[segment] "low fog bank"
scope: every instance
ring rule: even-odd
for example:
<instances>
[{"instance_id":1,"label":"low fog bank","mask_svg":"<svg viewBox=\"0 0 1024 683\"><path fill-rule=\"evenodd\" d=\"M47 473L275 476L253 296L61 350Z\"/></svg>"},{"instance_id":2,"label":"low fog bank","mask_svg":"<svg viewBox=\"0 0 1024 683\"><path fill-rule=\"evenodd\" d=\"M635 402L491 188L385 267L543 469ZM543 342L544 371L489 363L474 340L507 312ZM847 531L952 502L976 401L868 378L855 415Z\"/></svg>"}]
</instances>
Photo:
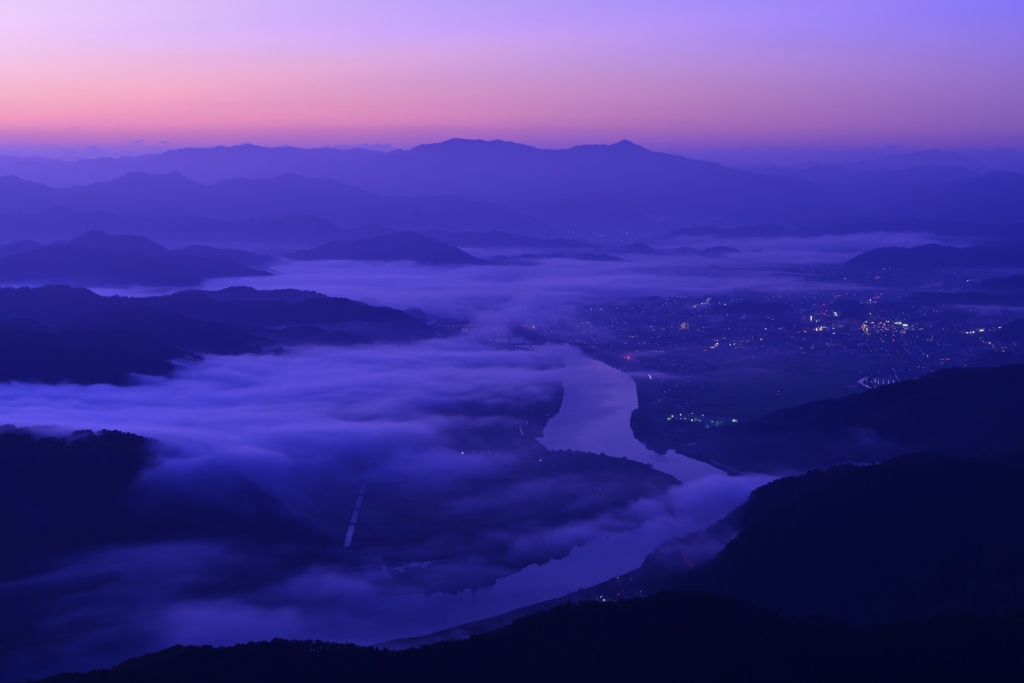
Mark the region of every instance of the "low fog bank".
<instances>
[{"instance_id":1,"label":"low fog bank","mask_svg":"<svg viewBox=\"0 0 1024 683\"><path fill-rule=\"evenodd\" d=\"M238 285L266 289L297 288L401 309L418 308L432 316L470 320L474 323L552 321L568 314L577 306L643 296L718 295L742 290L781 293L834 289L835 283L808 280L803 266L839 266L858 254L881 246L912 247L936 242L959 247L971 242L962 238L937 236L924 232L872 232L802 237L761 237L723 233L672 234L651 243L660 253L638 248L603 252L601 248L539 250L535 248L467 249L472 255L487 259L531 254L537 257L506 264L441 266L402 261L323 260L317 261L280 260L266 268L274 277L254 278L216 278L207 280L202 287L214 290ZM102 295L150 296L172 293L172 287L93 287ZM595 252L620 260L593 260L558 257L558 253ZM728 252L714 256L674 251L681 248L699 250L727 246ZM852 289L862 286L849 281L843 286Z\"/></svg>"},{"instance_id":2,"label":"low fog bank","mask_svg":"<svg viewBox=\"0 0 1024 683\"><path fill-rule=\"evenodd\" d=\"M4 634L2 675L7 678L97 666L174 643L226 643L272 637L318 638L371 643L433 631L560 595L637 566L651 548L672 535L703 527L742 501L752 485L716 475L680 486L651 468L616 457L547 453L518 433L540 407L556 406L565 348L554 346L518 353L463 337L398 346L299 349L272 356L211 357L182 368L173 378L146 378L134 387L0 384L0 403L7 421L48 433L111 428L156 438L155 459L125 491L124 513L137 531L64 554L44 555L35 570L9 573L0 587L10 620ZM476 438L477 450L459 450Z\"/></svg>"},{"instance_id":3,"label":"low fog bank","mask_svg":"<svg viewBox=\"0 0 1024 683\"><path fill-rule=\"evenodd\" d=\"M559 596L636 568L660 542L708 527L770 477L733 477L673 453L660 457L634 441L628 423L638 395L631 378L568 347L543 343L526 352L500 345L509 324L550 326L584 305L651 295L705 294L750 290L774 292L823 287L783 268L822 257L840 263L863 245L822 240L776 254L753 244L723 257L638 255L614 263L549 258L530 265L445 267L352 261L282 262L259 286L311 290L467 322L462 335L407 344L293 348L276 355L213 356L184 364L168 378L141 378L133 387L0 384L0 405L6 422L56 431L117 429L156 439L156 460L131 484L129 513L148 523L143 533L49 558L37 571L6 577L0 587L12 624L4 633L0 679L103 665L175 643L223 644L276 637L325 639L370 644L428 633ZM529 435L557 410L563 386L566 398L544 432L542 449ZM558 449L603 452L606 456L550 452ZM213 290L233 283L213 280Z\"/></svg>"},{"instance_id":4,"label":"low fog bank","mask_svg":"<svg viewBox=\"0 0 1024 683\"><path fill-rule=\"evenodd\" d=\"M786 267L804 262L817 262L818 252L792 259L775 251L742 253L718 259L690 256L629 255L630 260L611 262L564 259L544 259L528 265L474 265L454 267L440 267L404 262L381 263L353 261L282 262L270 268L275 277L259 279L215 279L203 285L212 289L241 285L262 288L312 289L333 296L343 296L372 304L403 309L414 307L438 317L468 319L477 325L552 322L571 313L579 306L643 296L673 296L683 293L698 295L756 289L771 292L798 291L829 287L808 281L799 273L784 272ZM846 257L846 252L828 255L828 263L839 263ZM146 290L106 290L102 292L136 294Z\"/></svg>"}]
</instances>

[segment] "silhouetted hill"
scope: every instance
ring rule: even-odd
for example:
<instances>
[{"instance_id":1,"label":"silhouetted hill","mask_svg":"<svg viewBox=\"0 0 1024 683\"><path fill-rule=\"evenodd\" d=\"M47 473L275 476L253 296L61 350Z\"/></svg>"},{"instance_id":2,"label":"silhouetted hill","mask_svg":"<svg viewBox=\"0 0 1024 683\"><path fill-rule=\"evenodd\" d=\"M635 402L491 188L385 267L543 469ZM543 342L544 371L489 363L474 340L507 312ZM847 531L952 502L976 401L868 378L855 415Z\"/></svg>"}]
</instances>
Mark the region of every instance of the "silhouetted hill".
<instances>
[{"instance_id":1,"label":"silhouetted hill","mask_svg":"<svg viewBox=\"0 0 1024 683\"><path fill-rule=\"evenodd\" d=\"M231 249L219 248L206 245L191 245L182 248L170 250L173 254L195 258L220 260L251 268L259 268L270 264L275 260L267 256L240 249Z\"/></svg>"},{"instance_id":2,"label":"silhouetted hill","mask_svg":"<svg viewBox=\"0 0 1024 683\"><path fill-rule=\"evenodd\" d=\"M402 229L436 227L443 224L457 228L494 229L543 233L543 224L506 208L452 196L406 197L377 195L334 180L314 179L288 174L268 179L227 179L210 186L195 183L177 172L159 175L134 172L117 179L84 186L57 190L12 179L3 179L13 187L0 186L0 215L37 212L60 207L79 211L112 213L130 216L185 219L195 217L225 221L282 219L309 216L329 221L343 227L353 227L368 223L378 223Z\"/></svg>"},{"instance_id":3,"label":"silhouetted hill","mask_svg":"<svg viewBox=\"0 0 1024 683\"><path fill-rule=\"evenodd\" d=\"M345 241L333 241L312 249L291 253L289 257L298 260L316 260L339 259L377 261L412 261L431 265L480 264L485 262L460 249L418 233L403 231L383 235Z\"/></svg>"},{"instance_id":4,"label":"silhouetted hill","mask_svg":"<svg viewBox=\"0 0 1024 683\"><path fill-rule=\"evenodd\" d=\"M77 432L70 436L42 437L7 426L0 428L0 516L4 521L0 526L0 542L6 550L0 565L0 576L7 578L38 568L43 560L57 553L72 553L96 541L122 537L126 521L123 508L125 490L154 459L149 440L132 434L113 431Z\"/></svg>"},{"instance_id":5,"label":"silhouetted hill","mask_svg":"<svg viewBox=\"0 0 1024 683\"><path fill-rule=\"evenodd\" d=\"M98 231L90 231L68 242L30 248L21 243L0 257L0 282L70 284L88 286L144 285L153 286L184 286L200 284L204 280L220 277L266 276L268 272L239 264L230 253L226 259L219 250L208 248L188 252L170 251L144 237L129 235L112 236Z\"/></svg>"},{"instance_id":6,"label":"silhouetted hill","mask_svg":"<svg viewBox=\"0 0 1024 683\"><path fill-rule=\"evenodd\" d=\"M878 159L865 160L851 164L851 168L858 170L899 171L923 168L936 168L959 167L980 172L990 170L986 165L970 155L959 151L949 151L937 149L914 152L888 155Z\"/></svg>"},{"instance_id":7,"label":"silhouetted hill","mask_svg":"<svg viewBox=\"0 0 1024 683\"><path fill-rule=\"evenodd\" d=\"M475 248L541 247L552 248L595 248L593 244L579 240L559 238L551 239L498 231L479 232L475 231L456 232L436 230L425 233L430 237L453 246Z\"/></svg>"},{"instance_id":8,"label":"silhouetted hill","mask_svg":"<svg viewBox=\"0 0 1024 683\"><path fill-rule=\"evenodd\" d=\"M57 559L100 547L142 542L157 543L191 537L201 539L227 539L238 545L276 547L331 543L305 523L295 520L274 498L253 484L227 475L214 484L223 492L216 497L203 498L200 487L210 483L190 482L191 494L158 485L145 487L139 481L145 469L158 463L153 441L133 434L111 431L81 431L62 436L46 436L7 426L0 431L0 541L6 551L0 563L0 578L29 577L50 571ZM0 651L5 643L25 637L18 629L29 620L22 612L33 609L33 595L7 595L4 606L5 620L0 625ZM143 486L146 495L139 497L139 486Z\"/></svg>"},{"instance_id":9,"label":"silhouetted hill","mask_svg":"<svg viewBox=\"0 0 1024 683\"><path fill-rule=\"evenodd\" d=\"M82 329L50 330L32 321L5 320L0 325L0 381L91 384L96 383L124 384L129 382L132 374L167 375L173 370L172 359L181 357L185 354L145 334L124 329Z\"/></svg>"},{"instance_id":10,"label":"silhouetted hill","mask_svg":"<svg viewBox=\"0 0 1024 683\"><path fill-rule=\"evenodd\" d=\"M337 236L337 240L349 240L383 236L393 234L397 231L389 227L374 223L368 223L346 229Z\"/></svg>"},{"instance_id":11,"label":"silhouetted hill","mask_svg":"<svg viewBox=\"0 0 1024 683\"><path fill-rule=\"evenodd\" d=\"M12 176L0 177L0 213L33 213L47 209L58 204L63 192L38 183L31 182Z\"/></svg>"},{"instance_id":12,"label":"silhouetted hill","mask_svg":"<svg viewBox=\"0 0 1024 683\"><path fill-rule=\"evenodd\" d=\"M926 220L906 217L906 212L897 220L876 217L867 219L852 211L840 221L805 225L760 223L730 228L726 231L716 225L698 225L665 233L661 238L691 237L695 235L709 235L721 238L725 235L746 238L790 238L835 236L874 233L908 233L944 237L965 238L976 244L1019 241L1024 232L1024 224L1019 220L1007 224L978 223L967 221L954 221L938 218Z\"/></svg>"},{"instance_id":13,"label":"silhouetted hill","mask_svg":"<svg viewBox=\"0 0 1024 683\"><path fill-rule=\"evenodd\" d=\"M717 246L700 249L685 246L672 249L672 253L696 255L718 258L741 252L738 248L723 246Z\"/></svg>"},{"instance_id":14,"label":"silhouetted hill","mask_svg":"<svg viewBox=\"0 0 1024 683\"><path fill-rule=\"evenodd\" d=\"M895 209L921 218L995 223L1000 224L1019 223L1024 215L1024 173L1000 171L987 174L977 179L948 185L905 205L898 205Z\"/></svg>"},{"instance_id":15,"label":"silhouetted hill","mask_svg":"<svg viewBox=\"0 0 1024 683\"><path fill-rule=\"evenodd\" d=\"M816 165L797 168L760 168L755 170L768 174L794 178L826 186L835 185L864 185L905 186L909 184L958 182L978 178L981 174L958 163L959 159L950 158L948 164L922 165L888 169L876 168L867 169L861 168L854 169L831 165Z\"/></svg>"},{"instance_id":16,"label":"silhouetted hill","mask_svg":"<svg viewBox=\"0 0 1024 683\"><path fill-rule=\"evenodd\" d=\"M40 248L45 245L38 242L30 240L21 240L16 242L0 245L0 258L26 253Z\"/></svg>"},{"instance_id":17,"label":"silhouetted hill","mask_svg":"<svg viewBox=\"0 0 1024 683\"><path fill-rule=\"evenodd\" d=\"M1024 466L1020 463L958 459L944 456L911 455L873 466L846 466L776 481L759 489L722 524L734 527L735 535L716 557L688 572L671 585L736 597L791 615L826 615L857 624L876 624L953 614L980 616L1004 615L1024 609L1024 536Z\"/></svg>"},{"instance_id":18,"label":"silhouetted hill","mask_svg":"<svg viewBox=\"0 0 1024 683\"><path fill-rule=\"evenodd\" d=\"M545 150L508 142L455 139L374 158L346 181L374 191L413 195L453 194L483 201L513 204L521 210L552 219L554 213L564 212L565 202L582 202L568 213L586 216L586 207L600 201L604 214L610 202L628 211L624 222L617 221L615 226L628 225L646 213L679 218L734 218L755 213L784 215L818 210L823 197L815 187L789 180L770 178L669 154L651 152L626 141L611 145L587 145L564 150Z\"/></svg>"},{"instance_id":19,"label":"silhouetted hill","mask_svg":"<svg viewBox=\"0 0 1024 683\"><path fill-rule=\"evenodd\" d=\"M1003 224L1018 223L1024 212L1024 176L1015 164L1016 171L990 169L983 163L973 164L961 155L936 151L919 155L907 155L891 165L861 166L850 168L813 166L799 169L758 169L769 175L811 183L827 190L836 208L843 207L834 215L845 220L852 218L874 221L912 216L921 219L963 221Z\"/></svg>"},{"instance_id":20,"label":"silhouetted hill","mask_svg":"<svg viewBox=\"0 0 1024 683\"><path fill-rule=\"evenodd\" d=\"M960 269L1009 268L1020 268L1024 262L1024 244L1017 243L986 246L952 247L936 244L930 244L908 248L904 247L885 247L871 250L854 257L846 262L845 267L854 270L925 270Z\"/></svg>"},{"instance_id":21,"label":"silhouetted hill","mask_svg":"<svg viewBox=\"0 0 1024 683\"><path fill-rule=\"evenodd\" d=\"M115 179L132 172L159 174L178 172L197 182L212 184L226 179L241 178L259 179L276 177L286 172L318 178L333 178L336 167L359 162L364 158L378 156L384 152L361 149L342 150L329 148L305 149L290 147L264 147L248 144L227 147L221 146L206 148L181 148L160 153L118 158L102 158L73 161L39 158L0 157L0 175L12 175L55 187L69 187Z\"/></svg>"},{"instance_id":22,"label":"silhouetted hill","mask_svg":"<svg viewBox=\"0 0 1024 683\"><path fill-rule=\"evenodd\" d=\"M145 303L134 306L127 300L124 306L78 316L67 326L70 331L86 330L116 334L125 331L143 334L173 348L189 353L206 353L231 355L246 352L257 352L271 344L270 340L247 331L243 328L208 320L197 320L176 312L147 307Z\"/></svg>"},{"instance_id":23,"label":"silhouetted hill","mask_svg":"<svg viewBox=\"0 0 1024 683\"><path fill-rule=\"evenodd\" d=\"M858 631L829 621L789 619L734 600L696 593L667 593L644 600L563 605L545 613L529 616L504 629L465 640L398 652L317 641L274 640L223 648L179 646L127 661L109 670L60 675L45 679L49 683L168 683L186 680L198 683L282 683L289 680L316 683L341 680L471 682L660 681L828 681L837 683L861 681L954 680L1016 681L1024 672L1016 641L1024 634L1024 618L1017 616L983 621L959 619L915 623L887 630Z\"/></svg>"},{"instance_id":24,"label":"silhouetted hill","mask_svg":"<svg viewBox=\"0 0 1024 683\"><path fill-rule=\"evenodd\" d=\"M281 251L314 246L339 237L343 234L338 227L326 220L312 217L296 217L224 221L188 216L147 216L143 218L95 211L79 211L56 206L34 213L17 213L0 216L0 238L8 240L69 240L84 232L96 230L117 234L138 234L172 247L183 247L195 244L230 246L242 246L248 249Z\"/></svg>"},{"instance_id":25,"label":"silhouetted hill","mask_svg":"<svg viewBox=\"0 0 1024 683\"><path fill-rule=\"evenodd\" d=\"M414 203L424 214L428 209L437 216L431 222L463 227L503 229L495 219L486 220L486 211L467 221L471 206L463 200L456 211L454 197L505 205L545 222L554 221L564 230L581 231L593 225L601 234L616 236L626 227L647 234L668 220L778 218L812 215L827 208L827 197L814 186L794 180L764 176L669 154L651 152L626 141L613 145L588 145L565 150L546 150L499 141L453 140L385 154L350 151L242 148L217 148L162 155L159 164L151 157L135 162L124 160L122 173L179 174L218 184L239 177L273 185L281 174L296 174L343 183L369 191L392 196L393 216L361 214L352 195L348 198L347 217L339 221L338 210L328 211L303 196L307 211L290 210L287 215L318 215L348 226L357 222L377 222L402 228L435 226L411 222L401 207ZM132 175L118 189L133 192L140 200L128 202L135 213L143 203L171 210L200 200L197 194L172 175L164 181L165 194L174 192L179 201L170 203ZM283 215L267 197L276 193L264 189L256 199L260 217ZM94 202L102 194L109 200L109 188L84 189ZM181 212L224 219L229 216L192 209ZM112 178L107 170L85 182ZM505 227L515 229L514 221L505 219ZM340 195L345 193L337 183L332 183ZM421 197L416 201L399 197Z\"/></svg>"},{"instance_id":26,"label":"silhouetted hill","mask_svg":"<svg viewBox=\"0 0 1024 683\"><path fill-rule=\"evenodd\" d=\"M174 369L172 361L204 353L235 354L264 350L282 344L348 344L375 341L403 342L436 336L427 324L400 311L298 290L262 291L239 287L216 291L187 291L159 297L103 297L88 290L59 286L34 288L0 288L0 381L99 383L127 384L133 374L167 375Z\"/></svg>"},{"instance_id":27,"label":"silhouetted hill","mask_svg":"<svg viewBox=\"0 0 1024 683\"><path fill-rule=\"evenodd\" d=\"M1024 423L1017 416L1024 414L1024 365L1010 365L988 368L949 368L915 379L876 388L841 398L818 401L771 414L752 422L726 426L708 438L701 452L713 453L712 459L734 469L774 472L801 471L848 462L877 462L905 452L926 451L966 457L999 457L1017 454L1024 445Z\"/></svg>"},{"instance_id":28,"label":"silhouetted hill","mask_svg":"<svg viewBox=\"0 0 1024 683\"><path fill-rule=\"evenodd\" d=\"M247 328L260 328L260 332L272 336L275 329L291 326L329 326L332 330L348 333L363 340L404 341L434 337L433 331L428 325L398 310L375 306L343 298L296 290L280 290L262 291L242 286L213 291L185 291L166 296L135 299L144 305L189 316L196 319L235 325Z\"/></svg>"},{"instance_id":29,"label":"silhouetted hill","mask_svg":"<svg viewBox=\"0 0 1024 683\"><path fill-rule=\"evenodd\" d=\"M97 230L90 230L68 241L72 245L86 249L92 249L120 253L145 254L164 254L167 250L152 240L142 236L126 234L113 235Z\"/></svg>"}]
</instances>

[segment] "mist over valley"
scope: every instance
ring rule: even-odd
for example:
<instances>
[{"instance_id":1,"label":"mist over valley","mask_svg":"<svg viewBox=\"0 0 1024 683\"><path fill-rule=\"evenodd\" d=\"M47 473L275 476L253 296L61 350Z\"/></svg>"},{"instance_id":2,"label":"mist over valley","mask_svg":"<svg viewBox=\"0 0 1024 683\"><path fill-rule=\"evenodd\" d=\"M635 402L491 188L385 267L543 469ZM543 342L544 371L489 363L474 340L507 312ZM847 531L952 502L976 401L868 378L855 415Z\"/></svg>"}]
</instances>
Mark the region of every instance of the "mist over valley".
<instances>
[{"instance_id":1,"label":"mist over valley","mask_svg":"<svg viewBox=\"0 0 1024 683\"><path fill-rule=\"evenodd\" d=\"M1024 320L1017 222L992 223L993 216L1019 216L1014 193L956 222L934 222L929 210L891 220L835 220L828 184L779 180L620 145L548 153L523 146L457 141L400 154L225 147L90 163L38 165L32 184L7 177L0 207L0 328L5 526L3 676L12 679L112 665L131 656L178 644L224 644L278 638L422 643L493 628L558 601L633 597L690 585L808 616L834 603L802 597L763 599L761 584L731 568L737 509L754 489L780 477L847 463L872 463L918 450L1015 462L1024 443L1012 415L1021 408L1019 321ZM752 214L710 219L707 191L680 194L698 178ZM966 172L900 183L946 183L949 198L986 179ZM633 187L600 165L607 161L638 163ZM799 220L780 223L775 205L801 207ZM618 202L619 209L579 203L586 192ZM592 208L614 222L580 230ZM907 606L900 619L932 614Z\"/></svg>"}]
</instances>

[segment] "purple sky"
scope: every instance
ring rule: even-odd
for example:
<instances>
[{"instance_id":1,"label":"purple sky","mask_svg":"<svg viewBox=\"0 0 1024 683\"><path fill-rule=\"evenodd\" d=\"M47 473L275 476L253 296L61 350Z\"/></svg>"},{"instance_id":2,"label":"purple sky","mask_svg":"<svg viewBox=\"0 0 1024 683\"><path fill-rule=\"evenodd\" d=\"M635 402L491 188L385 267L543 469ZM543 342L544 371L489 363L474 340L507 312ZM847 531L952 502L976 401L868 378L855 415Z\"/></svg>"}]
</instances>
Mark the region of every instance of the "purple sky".
<instances>
[{"instance_id":1,"label":"purple sky","mask_svg":"<svg viewBox=\"0 0 1024 683\"><path fill-rule=\"evenodd\" d=\"M277 0L33 0L0 6L0 150L95 145L138 149L247 142L309 146L378 142L406 146L453 137L501 138L554 147L627 138L656 149L801 146L1024 147L1024 4L1016 0L718 0L520 0L516 2Z\"/></svg>"}]
</instances>

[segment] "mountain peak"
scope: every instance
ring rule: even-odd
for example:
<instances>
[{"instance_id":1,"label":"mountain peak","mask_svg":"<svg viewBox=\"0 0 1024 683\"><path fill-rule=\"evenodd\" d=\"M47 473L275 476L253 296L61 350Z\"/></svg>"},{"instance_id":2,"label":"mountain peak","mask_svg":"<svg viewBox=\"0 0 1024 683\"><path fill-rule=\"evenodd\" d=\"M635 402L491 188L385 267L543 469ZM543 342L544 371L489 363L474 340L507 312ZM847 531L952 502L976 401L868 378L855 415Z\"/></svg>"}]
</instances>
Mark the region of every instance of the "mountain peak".
<instances>
[{"instance_id":1,"label":"mountain peak","mask_svg":"<svg viewBox=\"0 0 1024 683\"><path fill-rule=\"evenodd\" d=\"M484 149L488 148L521 149L536 149L528 145L499 139L488 140L480 139L452 138L442 142L426 144L415 147L411 151L426 149Z\"/></svg>"}]
</instances>

